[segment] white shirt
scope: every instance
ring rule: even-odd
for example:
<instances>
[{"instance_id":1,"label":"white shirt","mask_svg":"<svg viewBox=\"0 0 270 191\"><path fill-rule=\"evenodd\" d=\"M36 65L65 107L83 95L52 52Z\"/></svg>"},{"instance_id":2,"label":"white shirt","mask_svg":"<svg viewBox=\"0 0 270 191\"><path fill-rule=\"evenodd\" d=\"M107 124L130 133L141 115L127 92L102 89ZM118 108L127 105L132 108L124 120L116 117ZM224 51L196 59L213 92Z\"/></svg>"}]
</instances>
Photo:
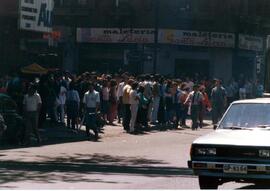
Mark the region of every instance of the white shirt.
<instances>
[{"instance_id":1,"label":"white shirt","mask_svg":"<svg viewBox=\"0 0 270 191\"><path fill-rule=\"evenodd\" d=\"M35 94L31 96L27 94L24 97L23 104L25 105L26 109L26 111L31 112L39 111L38 110L38 105L42 103L40 95L37 93L33 93Z\"/></svg>"},{"instance_id":2,"label":"white shirt","mask_svg":"<svg viewBox=\"0 0 270 191\"><path fill-rule=\"evenodd\" d=\"M66 97L67 89L63 86L61 86L59 96L59 101L58 99L59 103L59 104L64 105L66 102Z\"/></svg>"},{"instance_id":3,"label":"white shirt","mask_svg":"<svg viewBox=\"0 0 270 191\"><path fill-rule=\"evenodd\" d=\"M95 108L97 107L97 103L100 103L100 97L99 92L98 92L94 90L91 94L88 90L85 94L83 99L83 103L87 105L85 106L88 108Z\"/></svg>"},{"instance_id":4,"label":"white shirt","mask_svg":"<svg viewBox=\"0 0 270 191\"><path fill-rule=\"evenodd\" d=\"M132 90L130 91L129 100L130 104L133 105L139 104L139 100L137 98L138 95L136 90Z\"/></svg>"},{"instance_id":5,"label":"white shirt","mask_svg":"<svg viewBox=\"0 0 270 191\"><path fill-rule=\"evenodd\" d=\"M126 83L122 82L118 85L117 92L117 98L120 99L118 98L123 96L123 92L125 91L123 91L125 84Z\"/></svg>"}]
</instances>

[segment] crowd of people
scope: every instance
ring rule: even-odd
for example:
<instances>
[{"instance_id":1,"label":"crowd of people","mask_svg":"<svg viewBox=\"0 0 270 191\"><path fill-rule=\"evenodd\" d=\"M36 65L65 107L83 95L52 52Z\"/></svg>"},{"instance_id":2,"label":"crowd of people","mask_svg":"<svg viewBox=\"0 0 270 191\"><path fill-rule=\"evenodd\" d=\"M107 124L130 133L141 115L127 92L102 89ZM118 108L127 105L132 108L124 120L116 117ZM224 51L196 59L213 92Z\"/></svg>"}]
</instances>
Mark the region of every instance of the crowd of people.
<instances>
[{"instance_id":1,"label":"crowd of people","mask_svg":"<svg viewBox=\"0 0 270 191\"><path fill-rule=\"evenodd\" d=\"M18 75L10 77L5 77L0 79L0 93L5 93L11 96L17 104L18 108L18 112L24 116L26 123L26 136L29 137L32 130L36 136L38 141L41 141L38 130L44 126L44 122L49 118L53 124L60 124L69 128L76 129L82 125L86 125L86 134L90 137L90 129L94 131L96 141L98 138L99 129L97 123L101 121L108 125L122 124L124 130L128 133L133 134L150 129L152 125L158 125L161 129L169 127L172 128L187 127L186 120L189 115L192 120L191 130L196 130L203 127L203 120L208 113L212 118L214 128L230 103L238 99L246 99L258 97L262 97L264 86L257 81L253 82L242 77L237 81L232 79L228 84L223 85L220 79L211 80L197 76L192 79L187 77L179 79L172 78L168 78L158 74L151 75L147 74L134 76L126 72L112 75L110 74L101 74L85 72L79 76L72 75L67 72L59 72L54 73L50 73L34 79L24 78Z\"/></svg>"}]
</instances>

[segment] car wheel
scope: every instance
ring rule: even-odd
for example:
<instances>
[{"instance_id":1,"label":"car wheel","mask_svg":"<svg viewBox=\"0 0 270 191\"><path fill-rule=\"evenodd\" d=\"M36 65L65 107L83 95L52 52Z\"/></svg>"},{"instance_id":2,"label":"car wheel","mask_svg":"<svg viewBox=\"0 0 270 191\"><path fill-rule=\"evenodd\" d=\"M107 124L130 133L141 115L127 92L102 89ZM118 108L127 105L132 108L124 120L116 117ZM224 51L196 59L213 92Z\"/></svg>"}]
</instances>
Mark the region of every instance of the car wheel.
<instances>
[{"instance_id":1,"label":"car wheel","mask_svg":"<svg viewBox=\"0 0 270 191\"><path fill-rule=\"evenodd\" d=\"M213 177L201 176L199 176L199 183L200 189L217 189L218 187L218 179Z\"/></svg>"}]
</instances>

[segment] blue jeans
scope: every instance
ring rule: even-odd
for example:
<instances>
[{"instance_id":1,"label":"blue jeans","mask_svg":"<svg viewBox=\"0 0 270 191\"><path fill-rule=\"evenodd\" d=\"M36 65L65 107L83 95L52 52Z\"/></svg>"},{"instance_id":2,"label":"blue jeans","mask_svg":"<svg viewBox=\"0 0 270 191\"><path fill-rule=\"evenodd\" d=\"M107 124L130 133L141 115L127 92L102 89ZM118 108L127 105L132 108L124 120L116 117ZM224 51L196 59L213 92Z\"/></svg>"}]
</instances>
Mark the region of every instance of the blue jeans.
<instances>
[{"instance_id":1,"label":"blue jeans","mask_svg":"<svg viewBox=\"0 0 270 191\"><path fill-rule=\"evenodd\" d=\"M151 122L156 122L158 117L158 113L160 101L160 97L155 97L153 100L152 110L151 117Z\"/></svg>"},{"instance_id":2,"label":"blue jeans","mask_svg":"<svg viewBox=\"0 0 270 191\"><path fill-rule=\"evenodd\" d=\"M179 103L177 103L174 105L175 109L174 107L175 111L176 119L176 124L178 125L180 120L182 116L182 111L181 104Z\"/></svg>"},{"instance_id":3,"label":"blue jeans","mask_svg":"<svg viewBox=\"0 0 270 191\"><path fill-rule=\"evenodd\" d=\"M165 110L165 121L168 122L173 121L174 111L175 110L171 107L167 108Z\"/></svg>"}]
</instances>

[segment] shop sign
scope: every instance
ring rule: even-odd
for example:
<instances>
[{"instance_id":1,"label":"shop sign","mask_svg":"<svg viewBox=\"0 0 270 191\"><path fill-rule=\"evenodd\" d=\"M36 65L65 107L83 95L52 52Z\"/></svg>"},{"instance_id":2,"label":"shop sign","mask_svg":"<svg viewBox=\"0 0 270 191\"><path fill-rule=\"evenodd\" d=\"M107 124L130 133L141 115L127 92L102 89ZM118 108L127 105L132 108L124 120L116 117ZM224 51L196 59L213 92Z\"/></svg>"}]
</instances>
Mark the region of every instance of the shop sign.
<instances>
[{"instance_id":1,"label":"shop sign","mask_svg":"<svg viewBox=\"0 0 270 191\"><path fill-rule=\"evenodd\" d=\"M231 33L223 33L211 32L210 35L210 47L217 47L230 48L234 48L235 46L235 35Z\"/></svg>"},{"instance_id":2,"label":"shop sign","mask_svg":"<svg viewBox=\"0 0 270 191\"><path fill-rule=\"evenodd\" d=\"M137 29L139 28L132 28L134 29L126 28L121 29L119 28L78 28L77 31L77 42L99 43L138 43L143 44L154 43L154 38L155 30L153 29L143 28Z\"/></svg>"},{"instance_id":3,"label":"shop sign","mask_svg":"<svg viewBox=\"0 0 270 191\"><path fill-rule=\"evenodd\" d=\"M261 37L247 35L239 34L239 48L242 49L254 51L263 51L263 38Z\"/></svg>"},{"instance_id":4,"label":"shop sign","mask_svg":"<svg viewBox=\"0 0 270 191\"><path fill-rule=\"evenodd\" d=\"M175 30L161 29L159 32L159 43L170 44L182 45L191 46L216 47L231 48L235 47L235 35L231 33L223 33L211 32L195 31L179 30Z\"/></svg>"},{"instance_id":5,"label":"shop sign","mask_svg":"<svg viewBox=\"0 0 270 191\"><path fill-rule=\"evenodd\" d=\"M37 31L40 32L51 32L52 30L52 23L54 4L54 0L20 0L19 15L20 16L19 21L19 28L23 30Z\"/></svg>"}]
</instances>

